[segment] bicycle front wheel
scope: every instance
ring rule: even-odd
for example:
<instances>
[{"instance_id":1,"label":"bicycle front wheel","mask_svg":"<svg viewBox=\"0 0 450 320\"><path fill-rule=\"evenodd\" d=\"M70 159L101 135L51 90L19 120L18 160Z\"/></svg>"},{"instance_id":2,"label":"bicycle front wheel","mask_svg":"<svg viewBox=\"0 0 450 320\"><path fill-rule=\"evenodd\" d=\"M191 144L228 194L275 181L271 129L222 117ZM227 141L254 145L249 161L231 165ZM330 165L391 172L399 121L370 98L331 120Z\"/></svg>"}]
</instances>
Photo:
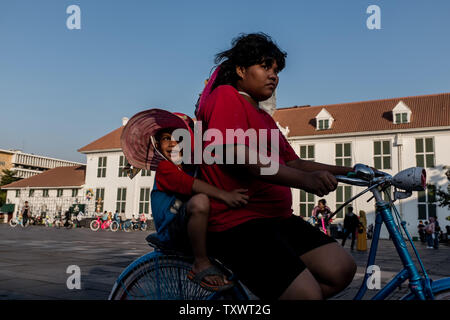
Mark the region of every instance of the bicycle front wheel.
<instances>
[{"instance_id":1,"label":"bicycle front wheel","mask_svg":"<svg viewBox=\"0 0 450 320\"><path fill-rule=\"evenodd\" d=\"M18 223L17 224L17 220L13 219L12 218L9 222L9 225L12 227L16 227Z\"/></svg>"},{"instance_id":2,"label":"bicycle front wheel","mask_svg":"<svg viewBox=\"0 0 450 320\"><path fill-rule=\"evenodd\" d=\"M114 221L113 221L110 226L110 229L112 232L116 232L118 230L119 226L118 222Z\"/></svg>"},{"instance_id":3,"label":"bicycle front wheel","mask_svg":"<svg viewBox=\"0 0 450 320\"><path fill-rule=\"evenodd\" d=\"M93 231L97 231L100 227L100 223L96 220L92 220L94 221L91 221L90 225L90 229Z\"/></svg>"},{"instance_id":4,"label":"bicycle front wheel","mask_svg":"<svg viewBox=\"0 0 450 320\"><path fill-rule=\"evenodd\" d=\"M249 300L248 296L245 290L239 282L232 289L222 292L215 293L204 289L187 278L187 273L191 270L192 266L193 258L173 255L166 255L159 252L153 252L143 256L132 263L117 279L109 297L110 300Z\"/></svg>"},{"instance_id":5,"label":"bicycle front wheel","mask_svg":"<svg viewBox=\"0 0 450 320\"><path fill-rule=\"evenodd\" d=\"M123 222L123 229L125 232L129 232L132 231L132 227L131 223L129 223L125 222L124 224Z\"/></svg>"}]
</instances>

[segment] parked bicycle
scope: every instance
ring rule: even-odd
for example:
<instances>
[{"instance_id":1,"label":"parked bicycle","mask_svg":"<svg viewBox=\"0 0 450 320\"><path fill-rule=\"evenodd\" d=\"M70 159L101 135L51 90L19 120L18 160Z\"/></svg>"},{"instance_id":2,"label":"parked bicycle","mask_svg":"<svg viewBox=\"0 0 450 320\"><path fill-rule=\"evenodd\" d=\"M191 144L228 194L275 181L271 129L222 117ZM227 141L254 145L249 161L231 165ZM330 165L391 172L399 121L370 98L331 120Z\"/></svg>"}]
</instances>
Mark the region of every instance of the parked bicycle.
<instances>
[{"instance_id":1,"label":"parked bicycle","mask_svg":"<svg viewBox=\"0 0 450 320\"><path fill-rule=\"evenodd\" d=\"M22 227L26 227L30 225L29 218L27 221L24 226L23 221L23 220L21 215L19 215L13 218L9 221L9 225L12 227L17 227L15 226L20 225Z\"/></svg>"},{"instance_id":2,"label":"parked bicycle","mask_svg":"<svg viewBox=\"0 0 450 320\"><path fill-rule=\"evenodd\" d=\"M61 218L61 215L57 215L55 218L54 222L54 226L59 229L59 228L63 226L64 223L63 222Z\"/></svg>"},{"instance_id":3,"label":"parked bicycle","mask_svg":"<svg viewBox=\"0 0 450 320\"><path fill-rule=\"evenodd\" d=\"M47 214L44 220L44 225L47 227L51 227L53 226L55 221L54 218L50 217Z\"/></svg>"},{"instance_id":4,"label":"parked bicycle","mask_svg":"<svg viewBox=\"0 0 450 320\"><path fill-rule=\"evenodd\" d=\"M450 300L450 277L433 281L429 278L409 233L406 228L406 222L401 220L399 213L393 203L399 199L405 199L411 196L413 191L423 191L426 186L426 171L422 168L410 168L400 172L393 177L389 174L378 171L374 172L371 168L361 164L354 166L355 171L345 176L336 176L339 182L367 188L347 201L332 214L331 218L357 198L370 191L376 201L376 215L374 232L366 269L367 273L375 261L381 227L385 224L403 265L403 269L371 299L376 300L384 300L407 280L409 281L409 293L402 297L402 300L426 300L431 299ZM116 300L138 299L159 300L179 299L184 300L215 300L219 299L248 300L250 296L235 275L218 261L214 260L230 280L234 281L235 286L228 290L220 292L211 292L187 279L187 274L192 266L193 258L181 252L162 246L153 234L146 239L155 250L139 258L130 264L117 279L110 294L109 299ZM366 273L360 289L354 299L358 300L362 299L367 289L367 281L371 274ZM413 261L413 257L409 253L405 239L410 244L421 270L421 274ZM390 200L389 190L392 185L395 189L394 200ZM384 201L381 195L383 191L390 201Z\"/></svg>"},{"instance_id":5,"label":"parked bicycle","mask_svg":"<svg viewBox=\"0 0 450 320\"><path fill-rule=\"evenodd\" d=\"M112 221L111 225L110 227L111 231L115 232L119 230L124 230L122 231L128 232L132 231L133 227L133 225L131 221L131 219L128 219L124 221L118 221L116 220Z\"/></svg>"},{"instance_id":6,"label":"parked bicycle","mask_svg":"<svg viewBox=\"0 0 450 320\"><path fill-rule=\"evenodd\" d=\"M145 220L144 222L140 221L135 221L137 222L132 222L132 230L136 231L137 230L146 231L147 229L147 223Z\"/></svg>"},{"instance_id":7,"label":"parked bicycle","mask_svg":"<svg viewBox=\"0 0 450 320\"><path fill-rule=\"evenodd\" d=\"M93 231L97 231L101 228L102 230L106 230L110 229L111 223L111 222L112 221L108 220L103 221L101 216L97 216L96 220L92 220L90 224L90 229Z\"/></svg>"}]
</instances>

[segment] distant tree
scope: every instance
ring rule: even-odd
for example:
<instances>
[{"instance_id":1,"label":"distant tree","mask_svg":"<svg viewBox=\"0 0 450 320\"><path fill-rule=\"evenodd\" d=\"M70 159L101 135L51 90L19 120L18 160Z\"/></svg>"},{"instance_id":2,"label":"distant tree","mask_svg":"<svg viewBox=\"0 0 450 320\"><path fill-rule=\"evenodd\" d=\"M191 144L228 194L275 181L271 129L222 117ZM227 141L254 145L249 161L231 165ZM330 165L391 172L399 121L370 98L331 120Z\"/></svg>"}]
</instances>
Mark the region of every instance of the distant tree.
<instances>
[{"instance_id":1,"label":"distant tree","mask_svg":"<svg viewBox=\"0 0 450 320\"><path fill-rule=\"evenodd\" d=\"M21 180L21 178L15 176L16 172L16 171L5 169L2 170L2 175L0 181L0 186L3 186L19 180ZM0 190L0 206L6 203L6 190Z\"/></svg>"},{"instance_id":2,"label":"distant tree","mask_svg":"<svg viewBox=\"0 0 450 320\"><path fill-rule=\"evenodd\" d=\"M16 181L21 180L21 178L15 176L17 172L12 170L4 169L2 171L2 176L0 182L0 186L6 185Z\"/></svg>"},{"instance_id":3,"label":"distant tree","mask_svg":"<svg viewBox=\"0 0 450 320\"><path fill-rule=\"evenodd\" d=\"M445 190L441 188L437 189L436 192L437 202L439 203L439 207L442 207L450 209L450 168L447 166L443 168L447 168L446 175L449 182L448 187L447 185L447 190Z\"/></svg>"}]
</instances>

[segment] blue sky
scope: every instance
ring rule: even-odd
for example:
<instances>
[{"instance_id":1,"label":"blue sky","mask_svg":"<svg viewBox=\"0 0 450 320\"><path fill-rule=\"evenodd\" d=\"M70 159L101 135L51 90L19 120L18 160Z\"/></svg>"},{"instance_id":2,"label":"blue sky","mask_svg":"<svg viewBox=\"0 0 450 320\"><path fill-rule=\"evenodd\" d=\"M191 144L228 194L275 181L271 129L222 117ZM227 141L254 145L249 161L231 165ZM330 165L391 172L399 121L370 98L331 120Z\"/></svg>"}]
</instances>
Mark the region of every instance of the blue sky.
<instances>
[{"instance_id":1,"label":"blue sky","mask_svg":"<svg viewBox=\"0 0 450 320\"><path fill-rule=\"evenodd\" d=\"M0 5L0 106L1 110L0 149L21 149L26 152L81 162L86 158L76 150L120 126L122 116L130 117L142 110L157 107L193 115L194 104L212 67L215 54L230 47L231 40L241 33L262 32L269 34L288 55L286 69L281 73L277 96L278 108L299 105L319 105L448 92L450 85L450 0L425 1L301 0L290 1L240 0L219 1L211 0L172 1L166 0L1 0ZM66 7L75 4L81 8L81 30L68 30ZM369 30L366 26L368 5L378 5L381 10L381 30Z\"/></svg>"}]
</instances>

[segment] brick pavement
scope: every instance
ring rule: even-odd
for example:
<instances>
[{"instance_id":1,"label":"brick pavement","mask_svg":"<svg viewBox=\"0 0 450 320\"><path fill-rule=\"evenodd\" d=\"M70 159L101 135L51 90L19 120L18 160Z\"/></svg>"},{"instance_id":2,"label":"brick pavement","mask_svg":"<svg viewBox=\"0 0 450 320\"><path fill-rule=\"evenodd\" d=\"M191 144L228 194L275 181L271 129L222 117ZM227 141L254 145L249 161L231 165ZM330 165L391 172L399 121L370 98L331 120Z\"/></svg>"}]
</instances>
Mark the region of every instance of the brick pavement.
<instances>
[{"instance_id":1,"label":"brick pavement","mask_svg":"<svg viewBox=\"0 0 450 320\"><path fill-rule=\"evenodd\" d=\"M118 232L114 233L102 231L94 232L84 228L69 230L34 226L24 229L17 227L13 229L8 225L0 224L0 299L107 299L114 281L124 268L135 259L151 250L144 240L148 232L135 231L130 233ZM430 275L435 279L450 275L450 246L441 245L440 250L429 250L417 242L418 250ZM381 282L385 285L402 267L391 242L386 240L381 240L379 246L379 252L378 259L374 262L381 267ZM351 252L357 263L358 270L354 280L350 286L333 299L352 299L359 288L365 268L368 252L363 253L355 251ZM81 269L81 290L69 290L66 286L67 275L66 270L69 265L78 265ZM406 289L406 284L402 290L396 292L392 298L397 298L403 295ZM376 291L369 291L367 297L372 296Z\"/></svg>"}]
</instances>

